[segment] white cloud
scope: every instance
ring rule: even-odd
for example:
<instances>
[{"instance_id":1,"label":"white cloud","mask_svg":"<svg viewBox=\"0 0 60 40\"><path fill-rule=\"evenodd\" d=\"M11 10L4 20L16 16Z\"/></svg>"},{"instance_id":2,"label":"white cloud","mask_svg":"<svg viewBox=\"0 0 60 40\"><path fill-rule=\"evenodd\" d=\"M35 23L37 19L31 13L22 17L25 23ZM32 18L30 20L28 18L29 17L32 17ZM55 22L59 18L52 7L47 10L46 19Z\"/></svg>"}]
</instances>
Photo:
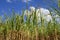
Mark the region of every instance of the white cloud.
<instances>
[{"instance_id":1,"label":"white cloud","mask_svg":"<svg viewBox=\"0 0 60 40\"><path fill-rule=\"evenodd\" d=\"M32 0L21 0L26 3L30 1Z\"/></svg>"},{"instance_id":2,"label":"white cloud","mask_svg":"<svg viewBox=\"0 0 60 40\"><path fill-rule=\"evenodd\" d=\"M60 18L55 18L56 22L60 24Z\"/></svg>"},{"instance_id":3,"label":"white cloud","mask_svg":"<svg viewBox=\"0 0 60 40\"><path fill-rule=\"evenodd\" d=\"M31 6L30 8L31 12L35 12L35 7Z\"/></svg>"},{"instance_id":4,"label":"white cloud","mask_svg":"<svg viewBox=\"0 0 60 40\"><path fill-rule=\"evenodd\" d=\"M45 15L49 15L50 14L49 10L44 8L40 8L41 13Z\"/></svg>"},{"instance_id":5,"label":"white cloud","mask_svg":"<svg viewBox=\"0 0 60 40\"><path fill-rule=\"evenodd\" d=\"M51 17L54 17L50 15L50 11L48 9L42 8L36 9L36 8L32 6L31 5L30 10L25 10L24 14L25 13L27 15L32 15L32 12L35 12L35 8L36 10L37 22L40 22L41 21L40 17L42 17L46 22L50 22L50 20L53 24L53 18ZM55 20L60 23L59 19L60 21L60 18L56 18L60 16L58 15L53 16L57 19ZM53 11L52 13L54 13ZM28 11L28 12L27 13L27 11ZM32 18L33 20L33 17Z\"/></svg>"},{"instance_id":6,"label":"white cloud","mask_svg":"<svg viewBox=\"0 0 60 40\"><path fill-rule=\"evenodd\" d=\"M5 0L10 3L13 1L9 0Z\"/></svg>"},{"instance_id":7,"label":"white cloud","mask_svg":"<svg viewBox=\"0 0 60 40\"><path fill-rule=\"evenodd\" d=\"M25 10L25 12L23 12L27 15L25 16L30 15L32 15L32 12L35 12L35 8L36 10L36 15L38 24L40 21L41 23L41 16L44 20L44 21L48 22L47 23L51 21L53 24L53 18L51 17L54 17L50 15L50 11L48 9L42 8L37 9L35 7L31 6L30 9L31 10ZM53 11L52 14L53 12L55 16L54 16L56 21L59 23L60 23L60 16L59 15L55 15L55 13ZM33 16L31 16L31 20L33 20ZM27 13L27 11L28 11L28 12Z\"/></svg>"},{"instance_id":8,"label":"white cloud","mask_svg":"<svg viewBox=\"0 0 60 40\"><path fill-rule=\"evenodd\" d=\"M52 21L52 16L51 15L47 15L45 19L47 22Z\"/></svg>"},{"instance_id":9,"label":"white cloud","mask_svg":"<svg viewBox=\"0 0 60 40\"><path fill-rule=\"evenodd\" d=\"M44 20L48 21L46 22L52 21L52 16L50 15L50 11L47 9L43 8L35 9L37 8L33 7L30 7L30 9L33 13L35 10L36 9L36 14L38 20L40 21L40 15Z\"/></svg>"},{"instance_id":10,"label":"white cloud","mask_svg":"<svg viewBox=\"0 0 60 40\"><path fill-rule=\"evenodd\" d=\"M42 8L40 8L36 10L36 14L39 19L40 19L40 15L43 19L46 19L47 17L47 21L50 21L51 19L50 13L48 9ZM49 18L50 18L50 19L49 20Z\"/></svg>"}]
</instances>

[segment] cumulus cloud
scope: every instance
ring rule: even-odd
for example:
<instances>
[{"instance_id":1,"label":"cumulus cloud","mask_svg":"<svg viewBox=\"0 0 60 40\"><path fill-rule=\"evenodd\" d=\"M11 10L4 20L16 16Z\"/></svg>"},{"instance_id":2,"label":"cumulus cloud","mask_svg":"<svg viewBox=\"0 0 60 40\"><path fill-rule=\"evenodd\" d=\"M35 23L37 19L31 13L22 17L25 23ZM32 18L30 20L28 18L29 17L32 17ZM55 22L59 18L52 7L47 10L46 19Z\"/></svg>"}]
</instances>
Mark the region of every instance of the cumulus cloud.
<instances>
[{"instance_id":1,"label":"cumulus cloud","mask_svg":"<svg viewBox=\"0 0 60 40\"><path fill-rule=\"evenodd\" d=\"M50 13L48 9L42 8L40 8L36 10L36 14L39 15L40 13L42 17L49 15L50 15Z\"/></svg>"},{"instance_id":2,"label":"cumulus cloud","mask_svg":"<svg viewBox=\"0 0 60 40\"><path fill-rule=\"evenodd\" d=\"M48 9L42 8L38 8L37 10L35 7L31 7L29 8L33 11L31 12L35 11L35 8L36 10L36 15L38 20L40 21L41 20L40 17L41 17L48 22L51 21L52 21L52 16L50 15L50 11Z\"/></svg>"},{"instance_id":3,"label":"cumulus cloud","mask_svg":"<svg viewBox=\"0 0 60 40\"><path fill-rule=\"evenodd\" d=\"M25 13L27 15L32 15L32 12L35 12L35 8L36 10L36 15L38 22L41 20L41 17L48 22L51 21L52 21L52 16L50 14L49 10L44 8L42 8L36 9L35 7L31 6L30 8L30 12L29 10L25 10L24 14Z\"/></svg>"},{"instance_id":4,"label":"cumulus cloud","mask_svg":"<svg viewBox=\"0 0 60 40\"><path fill-rule=\"evenodd\" d=\"M52 20L52 16L51 15L47 15L45 19L47 22L51 21Z\"/></svg>"},{"instance_id":5,"label":"cumulus cloud","mask_svg":"<svg viewBox=\"0 0 60 40\"><path fill-rule=\"evenodd\" d=\"M50 20L53 24L53 18L51 17L54 17L50 15L50 11L48 9L42 8L38 8L37 10L35 7L31 6L30 9L31 10L25 10L24 14L25 12L25 15L32 15L33 12L35 12L35 9L36 11L37 22L40 22L41 20L41 16L43 20L44 19L46 22L50 22ZM56 21L60 23L59 21L60 19L59 15L58 15L53 16L55 17ZM52 14L54 13L53 11ZM33 17L32 18L33 20Z\"/></svg>"},{"instance_id":6,"label":"cumulus cloud","mask_svg":"<svg viewBox=\"0 0 60 40\"><path fill-rule=\"evenodd\" d=\"M41 13L45 15L49 15L50 14L49 10L44 8L40 8Z\"/></svg>"},{"instance_id":7,"label":"cumulus cloud","mask_svg":"<svg viewBox=\"0 0 60 40\"><path fill-rule=\"evenodd\" d=\"M50 20L51 20L50 11L48 9L42 8L40 8L36 10L36 14L38 17L39 19L40 15L43 19L48 18L47 20L49 21ZM50 19L49 19L49 18L50 18Z\"/></svg>"},{"instance_id":8,"label":"cumulus cloud","mask_svg":"<svg viewBox=\"0 0 60 40\"><path fill-rule=\"evenodd\" d=\"M26 3L30 1L32 0L21 0Z\"/></svg>"},{"instance_id":9,"label":"cumulus cloud","mask_svg":"<svg viewBox=\"0 0 60 40\"><path fill-rule=\"evenodd\" d=\"M31 6L30 8L31 12L35 12L35 7Z\"/></svg>"},{"instance_id":10,"label":"cumulus cloud","mask_svg":"<svg viewBox=\"0 0 60 40\"><path fill-rule=\"evenodd\" d=\"M56 20L55 18L56 22L60 24L60 18L56 18Z\"/></svg>"},{"instance_id":11,"label":"cumulus cloud","mask_svg":"<svg viewBox=\"0 0 60 40\"><path fill-rule=\"evenodd\" d=\"M9 0L5 0L10 3L13 1Z\"/></svg>"}]
</instances>

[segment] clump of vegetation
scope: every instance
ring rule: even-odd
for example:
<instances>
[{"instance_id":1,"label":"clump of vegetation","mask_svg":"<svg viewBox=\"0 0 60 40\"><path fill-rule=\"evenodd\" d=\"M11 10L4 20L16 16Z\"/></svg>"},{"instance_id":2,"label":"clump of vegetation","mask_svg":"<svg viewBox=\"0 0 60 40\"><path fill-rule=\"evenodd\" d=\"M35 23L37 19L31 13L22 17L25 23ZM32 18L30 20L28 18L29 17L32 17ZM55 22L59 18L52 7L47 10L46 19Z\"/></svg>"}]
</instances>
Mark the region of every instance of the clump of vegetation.
<instances>
[{"instance_id":1,"label":"clump of vegetation","mask_svg":"<svg viewBox=\"0 0 60 40\"><path fill-rule=\"evenodd\" d=\"M25 20L24 12L23 10L22 15L15 14L15 12L11 12L13 13L11 17L9 17L5 15L6 18L2 21L2 17L0 20L0 40L60 40L60 24L55 21L55 18L53 18L53 24L50 20L47 24L48 25L44 24L44 19L41 17L40 16L41 21L39 25L37 21L36 10L34 12L30 12L33 14L31 15L27 15L26 19ZM27 12L28 14L28 11ZM32 18L32 19L31 20L31 18Z\"/></svg>"}]
</instances>

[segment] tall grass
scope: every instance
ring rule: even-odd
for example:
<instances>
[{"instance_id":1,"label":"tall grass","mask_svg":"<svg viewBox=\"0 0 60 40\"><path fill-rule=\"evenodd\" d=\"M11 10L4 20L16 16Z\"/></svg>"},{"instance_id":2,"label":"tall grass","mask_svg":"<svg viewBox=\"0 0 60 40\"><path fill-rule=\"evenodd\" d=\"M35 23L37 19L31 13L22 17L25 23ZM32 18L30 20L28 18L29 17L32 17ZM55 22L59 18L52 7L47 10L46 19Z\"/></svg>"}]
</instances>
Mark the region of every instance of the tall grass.
<instances>
[{"instance_id":1,"label":"tall grass","mask_svg":"<svg viewBox=\"0 0 60 40\"><path fill-rule=\"evenodd\" d=\"M24 11L22 11L22 15L15 14L14 10L12 13L13 13L11 17L6 17L5 21L4 19L3 21L5 22L2 22L2 19L0 19L1 23L0 24L0 40L60 40L60 26L59 28L60 24L56 23L54 17L53 19L53 23L49 22L48 23L45 27L44 21L41 16L41 24L38 24L37 22L36 11L32 13L33 14L31 15L30 15L26 17L26 21L24 21ZM32 22L29 21L31 21L30 18L33 15L33 19ZM37 26L40 25L42 26Z\"/></svg>"}]
</instances>

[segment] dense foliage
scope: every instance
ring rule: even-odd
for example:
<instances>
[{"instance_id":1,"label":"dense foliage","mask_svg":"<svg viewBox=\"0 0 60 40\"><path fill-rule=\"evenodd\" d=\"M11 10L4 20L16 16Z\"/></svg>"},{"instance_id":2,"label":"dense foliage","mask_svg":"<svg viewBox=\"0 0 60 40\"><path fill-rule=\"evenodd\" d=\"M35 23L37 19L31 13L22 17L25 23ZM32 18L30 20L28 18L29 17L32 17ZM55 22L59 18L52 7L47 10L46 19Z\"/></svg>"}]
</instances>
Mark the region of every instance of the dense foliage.
<instances>
[{"instance_id":1,"label":"dense foliage","mask_svg":"<svg viewBox=\"0 0 60 40\"><path fill-rule=\"evenodd\" d=\"M9 17L9 16L5 15L5 19L4 20L2 18L0 19L0 40L9 40L10 39L10 40L60 40L60 24L55 21L55 18L52 17L53 18L53 22L50 21L48 22L47 22L47 24L46 23L44 24L44 19L42 17L40 18L41 19L41 22L39 23L37 22L36 10L34 12L32 12L32 15L27 15L25 20L25 14L24 14L24 11L22 11L22 15L15 14L15 12L12 12L12 15ZM30 13L27 11L27 13ZM30 19L32 17L32 20ZM51 12L50 12L51 13ZM51 14L50 14L51 15ZM3 20L3 21L2 20Z\"/></svg>"}]
</instances>

